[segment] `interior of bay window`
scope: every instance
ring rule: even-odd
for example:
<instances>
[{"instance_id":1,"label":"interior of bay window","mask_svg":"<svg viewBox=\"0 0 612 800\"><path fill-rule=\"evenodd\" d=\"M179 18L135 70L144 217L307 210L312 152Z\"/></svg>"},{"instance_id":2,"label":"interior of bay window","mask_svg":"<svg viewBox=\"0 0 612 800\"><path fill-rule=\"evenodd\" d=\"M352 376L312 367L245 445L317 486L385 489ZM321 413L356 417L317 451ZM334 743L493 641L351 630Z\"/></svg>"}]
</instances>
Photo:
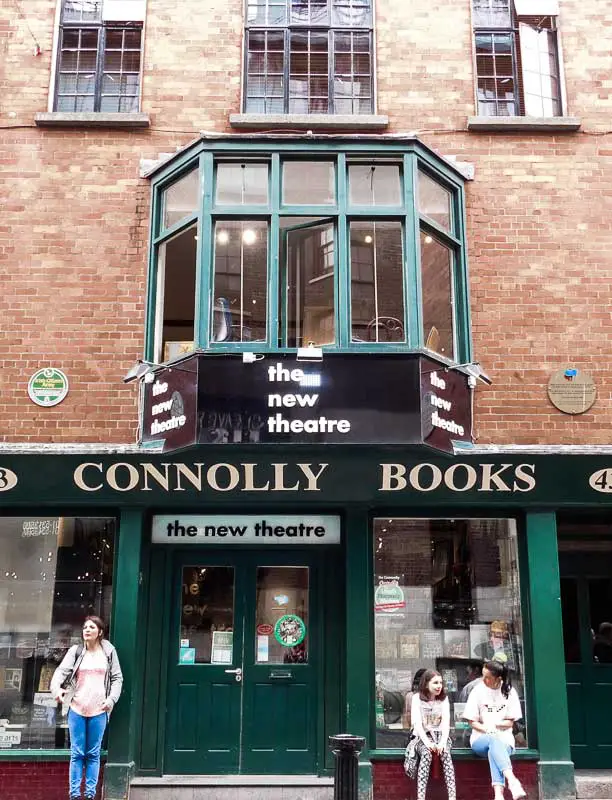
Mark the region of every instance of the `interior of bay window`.
<instances>
[{"instance_id":1,"label":"interior of bay window","mask_svg":"<svg viewBox=\"0 0 612 800\"><path fill-rule=\"evenodd\" d=\"M400 221L351 221L350 226L351 321L352 342L406 342L405 324L402 225Z\"/></svg>"},{"instance_id":2,"label":"interior of bay window","mask_svg":"<svg viewBox=\"0 0 612 800\"><path fill-rule=\"evenodd\" d=\"M161 244L158 249L157 266L157 290L155 359L167 361L194 349L194 338L197 232L197 225L192 225Z\"/></svg>"},{"instance_id":3,"label":"interior of bay window","mask_svg":"<svg viewBox=\"0 0 612 800\"><path fill-rule=\"evenodd\" d=\"M154 269L149 294L152 302L147 357L162 363L198 349L217 351L250 350L254 352L287 351L310 345L338 350L360 351L373 347L398 351L428 349L450 360L468 361L466 289L459 227L461 182L436 173L435 166L404 155L366 158L357 148L340 157L335 151L249 150L247 146L240 152L231 147L209 156L206 169L194 157L192 169L186 164L173 182L162 175L154 208L160 208L153 245ZM212 184L210 191L202 191L209 177ZM348 12L359 4L347 1Z\"/></svg>"},{"instance_id":4,"label":"interior of bay window","mask_svg":"<svg viewBox=\"0 0 612 800\"><path fill-rule=\"evenodd\" d=\"M214 269L210 339L214 344L229 341L240 342L261 342L266 340L267 298L268 225L265 221L243 220L218 220L215 225L214 248Z\"/></svg>"}]
</instances>

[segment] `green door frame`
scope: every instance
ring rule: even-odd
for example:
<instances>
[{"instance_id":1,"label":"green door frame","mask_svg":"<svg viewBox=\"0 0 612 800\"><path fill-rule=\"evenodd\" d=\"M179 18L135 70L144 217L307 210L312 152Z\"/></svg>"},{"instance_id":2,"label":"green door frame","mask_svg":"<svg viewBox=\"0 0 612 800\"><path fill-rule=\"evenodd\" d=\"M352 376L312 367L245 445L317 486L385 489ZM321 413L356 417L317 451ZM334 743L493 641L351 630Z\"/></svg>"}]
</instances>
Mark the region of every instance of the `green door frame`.
<instances>
[{"instance_id":1,"label":"green door frame","mask_svg":"<svg viewBox=\"0 0 612 800\"><path fill-rule=\"evenodd\" d=\"M560 598L560 580L556 518L554 512L531 512L526 514L526 543L529 586L529 606L532 647L532 689L530 693L534 708L537 731L537 743L540 755L538 766L541 800L569 800L575 797L574 765L571 760L563 635Z\"/></svg>"},{"instance_id":2,"label":"green door frame","mask_svg":"<svg viewBox=\"0 0 612 800\"><path fill-rule=\"evenodd\" d=\"M166 733L166 714L161 712L168 705L167 666L170 655L170 638L172 595L173 591L172 568L175 553L188 548L178 546L150 546L148 563L143 590L143 604L146 612L141 620L143 629L142 658L140 663L142 707L137 722L137 745L135 771L138 775L161 776L164 772L164 756ZM327 737L341 730L341 688L343 684L342 672L344 668L343 647L339 642L344 630L343 608L344 584L342 577L342 546L301 548L297 547L290 548L289 555L296 560L301 552L307 557L319 555L319 584L321 616L325 618L325 639L321 646L325 654L318 678L319 706L317 737L317 770L319 774L330 774L333 769L333 759L327 745ZM262 555L262 550L244 546L239 551ZM329 609L334 609L336 613L330 614ZM221 551L215 547L213 553Z\"/></svg>"}]
</instances>

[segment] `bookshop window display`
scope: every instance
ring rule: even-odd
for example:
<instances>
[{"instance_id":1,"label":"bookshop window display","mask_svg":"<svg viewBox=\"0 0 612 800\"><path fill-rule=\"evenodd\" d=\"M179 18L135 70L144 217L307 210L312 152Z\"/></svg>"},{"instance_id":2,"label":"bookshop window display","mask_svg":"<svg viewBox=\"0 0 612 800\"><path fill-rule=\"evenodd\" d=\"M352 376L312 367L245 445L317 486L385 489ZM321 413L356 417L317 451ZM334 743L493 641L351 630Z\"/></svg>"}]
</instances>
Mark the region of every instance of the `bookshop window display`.
<instances>
[{"instance_id":1,"label":"bookshop window display","mask_svg":"<svg viewBox=\"0 0 612 800\"><path fill-rule=\"evenodd\" d=\"M114 519L75 517L3 517L0 523L0 752L24 749L65 749L68 745L66 718L50 694L49 687L52 675L70 645L82 642L81 630L84 617L90 614L100 615L106 622L110 619L115 523Z\"/></svg>"},{"instance_id":2,"label":"bookshop window display","mask_svg":"<svg viewBox=\"0 0 612 800\"><path fill-rule=\"evenodd\" d=\"M516 524L512 519L449 519L380 518L374 520L374 596L376 691L376 746L380 748L404 747L411 727L410 704L419 670L435 669L442 674L451 704L451 733L454 747L469 747L469 724L461 718L470 690L480 678L483 661L500 651L506 653L513 686L517 689L525 715L523 644ZM515 725L516 747L527 747L525 719Z\"/></svg>"}]
</instances>

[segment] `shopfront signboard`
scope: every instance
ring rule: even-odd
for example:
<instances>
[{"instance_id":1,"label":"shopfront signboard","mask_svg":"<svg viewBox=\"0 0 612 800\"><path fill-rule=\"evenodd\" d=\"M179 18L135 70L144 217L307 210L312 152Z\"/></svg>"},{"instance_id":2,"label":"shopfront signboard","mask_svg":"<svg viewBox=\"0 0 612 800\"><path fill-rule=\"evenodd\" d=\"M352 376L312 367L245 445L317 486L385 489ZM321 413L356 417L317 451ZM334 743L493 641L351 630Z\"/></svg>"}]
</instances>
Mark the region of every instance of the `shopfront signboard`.
<instances>
[{"instance_id":1,"label":"shopfront signboard","mask_svg":"<svg viewBox=\"0 0 612 800\"><path fill-rule=\"evenodd\" d=\"M250 544L315 545L340 543L340 517L333 515L242 515L238 514L206 515L153 515L151 541L156 544L214 544L231 545Z\"/></svg>"},{"instance_id":2,"label":"shopfront signboard","mask_svg":"<svg viewBox=\"0 0 612 800\"><path fill-rule=\"evenodd\" d=\"M218 356L195 354L174 366L155 371L152 383L145 384L142 442L164 441L164 453L196 443L204 445L263 444L423 444L452 454L454 441L471 443L471 391L466 373L451 369L434 359L416 354L355 354L325 353L322 361L313 362L298 361L295 356L283 353L270 355L250 363L244 363L241 354Z\"/></svg>"}]
</instances>

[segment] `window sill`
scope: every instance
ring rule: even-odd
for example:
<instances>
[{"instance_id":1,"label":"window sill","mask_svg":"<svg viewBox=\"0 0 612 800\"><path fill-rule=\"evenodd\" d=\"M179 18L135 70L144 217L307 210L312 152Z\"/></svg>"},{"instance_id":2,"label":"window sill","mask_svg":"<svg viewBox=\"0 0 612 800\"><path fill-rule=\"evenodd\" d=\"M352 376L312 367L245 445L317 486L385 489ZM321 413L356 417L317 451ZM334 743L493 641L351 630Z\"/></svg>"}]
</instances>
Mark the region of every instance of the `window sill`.
<instances>
[{"instance_id":1,"label":"window sill","mask_svg":"<svg viewBox=\"0 0 612 800\"><path fill-rule=\"evenodd\" d=\"M117 113L95 112L45 112L36 114L35 120L36 125L40 127L83 128L123 128L130 129L150 127L150 119L148 114L142 113Z\"/></svg>"},{"instance_id":2,"label":"window sill","mask_svg":"<svg viewBox=\"0 0 612 800\"><path fill-rule=\"evenodd\" d=\"M468 118L467 125L469 131L506 132L535 132L548 133L571 132L579 130L581 125L580 117L532 117L522 116L494 117L478 116Z\"/></svg>"},{"instance_id":3,"label":"window sill","mask_svg":"<svg viewBox=\"0 0 612 800\"><path fill-rule=\"evenodd\" d=\"M388 127L389 121L387 115L349 115L317 114L274 114L242 113L240 114L231 114L229 120L232 127L236 129L261 130L282 129L298 129L336 130L347 131L380 130Z\"/></svg>"},{"instance_id":4,"label":"window sill","mask_svg":"<svg viewBox=\"0 0 612 800\"><path fill-rule=\"evenodd\" d=\"M370 760L385 761L403 760L405 755L404 749L383 748L379 749L370 750L368 755ZM539 751L534 749L526 748L517 748L512 755L512 760L527 760L525 761L539 760ZM454 760L477 760L480 758L474 754L471 748L452 748L452 756Z\"/></svg>"}]
</instances>

